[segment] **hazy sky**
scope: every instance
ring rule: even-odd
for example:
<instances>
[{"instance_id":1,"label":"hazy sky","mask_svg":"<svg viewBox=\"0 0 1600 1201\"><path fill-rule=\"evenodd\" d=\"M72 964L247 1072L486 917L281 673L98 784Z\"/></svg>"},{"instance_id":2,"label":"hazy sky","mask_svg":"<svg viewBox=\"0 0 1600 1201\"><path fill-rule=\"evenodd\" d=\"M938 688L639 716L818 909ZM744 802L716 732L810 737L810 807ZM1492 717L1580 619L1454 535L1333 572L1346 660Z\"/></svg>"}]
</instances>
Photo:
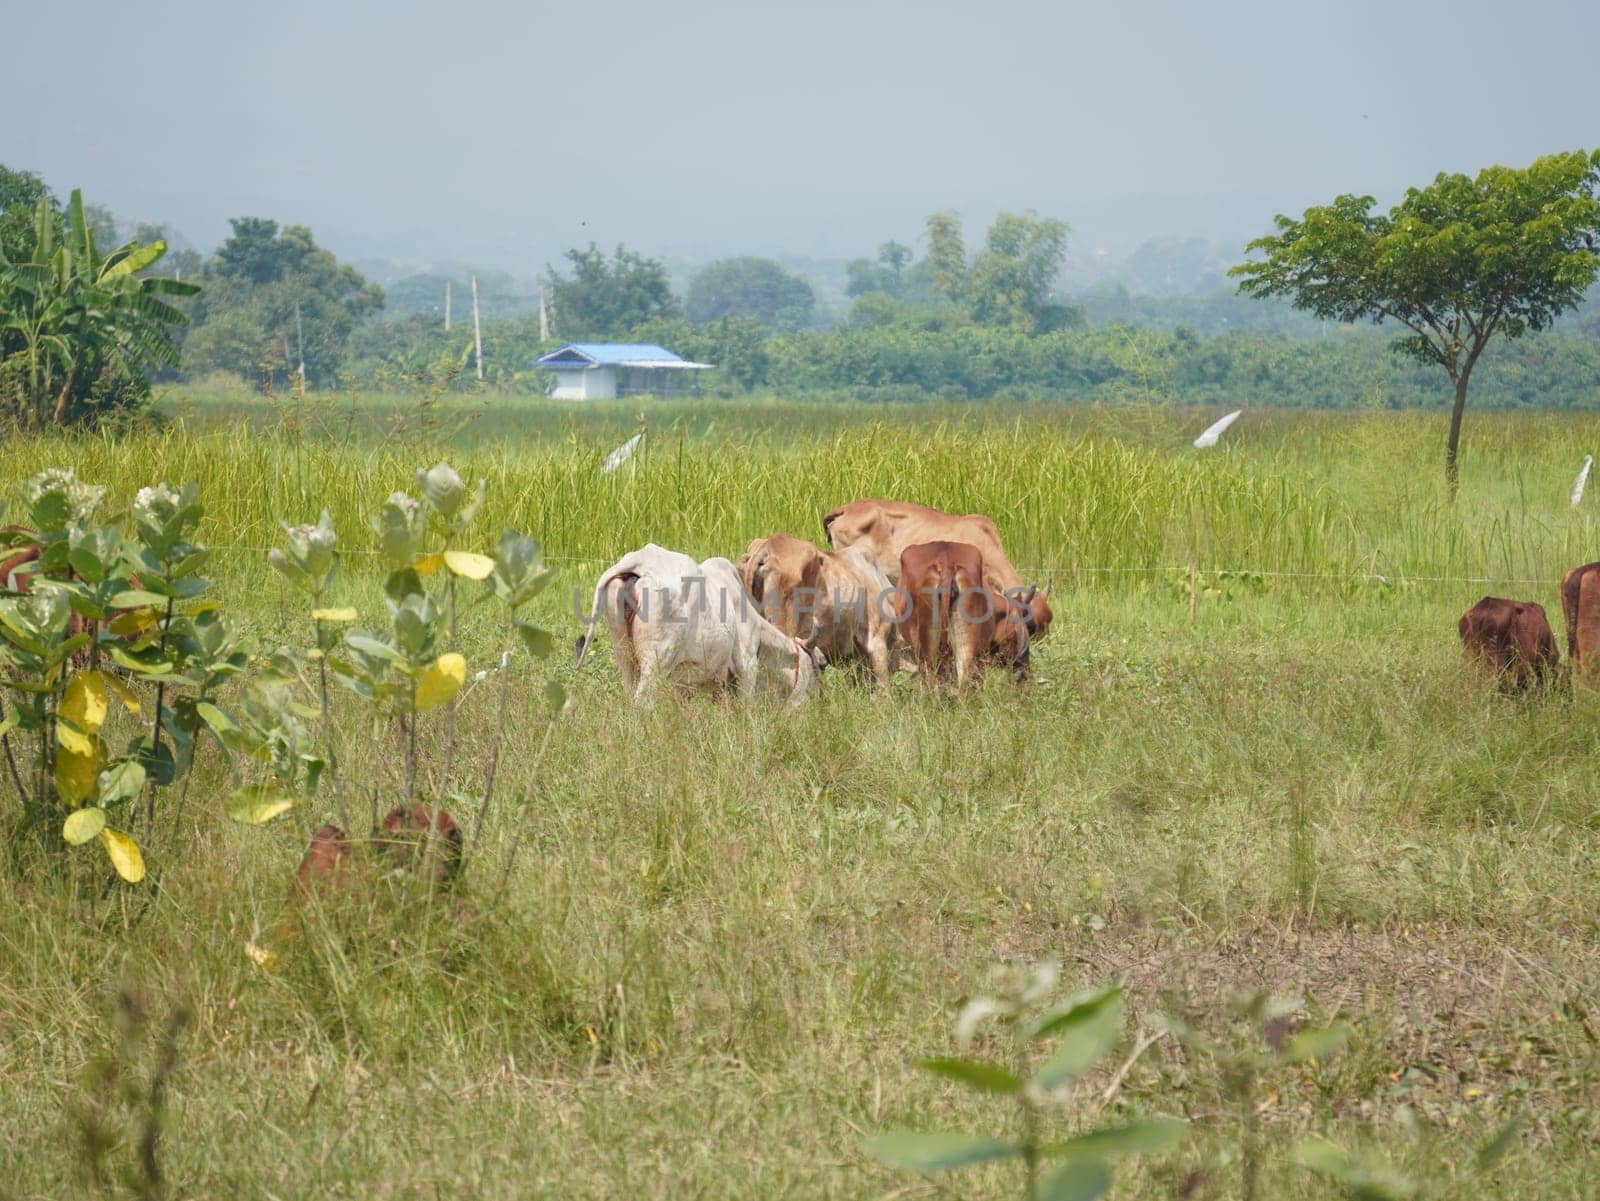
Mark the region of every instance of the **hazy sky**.
<instances>
[{"instance_id":1,"label":"hazy sky","mask_svg":"<svg viewBox=\"0 0 1600 1201\"><path fill-rule=\"evenodd\" d=\"M996 209L1030 207L1073 223L1075 254L1164 232L1233 238L1267 228L1272 213L1356 190L1387 196L1442 169L1467 170L1600 142L1593 56L1600 41L1600 6L1593 3L1371 2L980 3L812 3L489 0L452 4L351 0L244 5L221 0L79 1L69 7L25 3L9 14L0 95L0 162L41 172L61 196L75 186L121 214L166 220L205 247L225 236L227 217L248 214L307 224L340 253L425 261L465 257L526 271L574 243L623 241L652 252L758 251L853 256L889 236L913 239L926 212L948 205L967 215L970 241Z\"/></svg>"}]
</instances>

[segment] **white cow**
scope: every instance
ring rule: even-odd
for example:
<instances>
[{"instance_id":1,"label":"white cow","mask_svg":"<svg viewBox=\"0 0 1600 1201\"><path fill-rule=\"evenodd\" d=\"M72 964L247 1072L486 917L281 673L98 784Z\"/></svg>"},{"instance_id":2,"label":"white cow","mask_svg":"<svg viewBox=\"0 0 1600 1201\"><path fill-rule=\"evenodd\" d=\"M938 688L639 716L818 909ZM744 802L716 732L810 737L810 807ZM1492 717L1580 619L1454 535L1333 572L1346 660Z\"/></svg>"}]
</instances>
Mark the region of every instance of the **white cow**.
<instances>
[{"instance_id":1,"label":"white cow","mask_svg":"<svg viewBox=\"0 0 1600 1201\"><path fill-rule=\"evenodd\" d=\"M611 636L614 655L625 689L636 702L649 705L664 685L696 690L735 686L742 695L774 690L793 706L805 696L826 660L821 650L810 649L766 620L745 594L734 564L721 557L698 563L686 555L650 544L621 558L598 579L590 619L604 621ZM594 635L592 628L577 658L580 666Z\"/></svg>"}]
</instances>

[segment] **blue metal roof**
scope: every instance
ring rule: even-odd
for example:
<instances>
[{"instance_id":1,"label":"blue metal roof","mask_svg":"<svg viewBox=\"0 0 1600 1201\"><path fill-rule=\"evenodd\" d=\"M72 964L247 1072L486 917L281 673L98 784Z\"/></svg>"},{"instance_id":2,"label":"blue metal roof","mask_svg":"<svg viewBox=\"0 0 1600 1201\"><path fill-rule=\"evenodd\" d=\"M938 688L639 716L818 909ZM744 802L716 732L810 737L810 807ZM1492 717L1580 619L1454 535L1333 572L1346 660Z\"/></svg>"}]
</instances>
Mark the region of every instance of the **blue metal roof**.
<instances>
[{"instance_id":1,"label":"blue metal roof","mask_svg":"<svg viewBox=\"0 0 1600 1201\"><path fill-rule=\"evenodd\" d=\"M537 365L558 364L578 365L574 362L574 353L589 361L584 366L620 365L627 362L654 361L682 362L681 357L657 345L651 344L573 343L541 356L536 361Z\"/></svg>"}]
</instances>

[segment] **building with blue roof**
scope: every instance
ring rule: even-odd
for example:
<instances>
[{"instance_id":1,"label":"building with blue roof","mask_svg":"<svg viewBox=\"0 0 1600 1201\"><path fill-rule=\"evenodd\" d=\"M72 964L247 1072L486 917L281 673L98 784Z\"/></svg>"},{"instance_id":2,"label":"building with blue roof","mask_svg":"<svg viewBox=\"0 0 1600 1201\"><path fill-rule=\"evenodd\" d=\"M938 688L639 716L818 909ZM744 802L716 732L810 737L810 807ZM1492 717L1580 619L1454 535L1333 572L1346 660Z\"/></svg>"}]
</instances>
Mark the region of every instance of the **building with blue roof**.
<instances>
[{"instance_id":1,"label":"building with blue roof","mask_svg":"<svg viewBox=\"0 0 1600 1201\"><path fill-rule=\"evenodd\" d=\"M687 361L662 347L654 344L572 343L539 357L534 364L556 374L556 385L552 395L558 399L612 399L619 396L643 394L668 395L686 391L694 372L710 369L713 365Z\"/></svg>"}]
</instances>

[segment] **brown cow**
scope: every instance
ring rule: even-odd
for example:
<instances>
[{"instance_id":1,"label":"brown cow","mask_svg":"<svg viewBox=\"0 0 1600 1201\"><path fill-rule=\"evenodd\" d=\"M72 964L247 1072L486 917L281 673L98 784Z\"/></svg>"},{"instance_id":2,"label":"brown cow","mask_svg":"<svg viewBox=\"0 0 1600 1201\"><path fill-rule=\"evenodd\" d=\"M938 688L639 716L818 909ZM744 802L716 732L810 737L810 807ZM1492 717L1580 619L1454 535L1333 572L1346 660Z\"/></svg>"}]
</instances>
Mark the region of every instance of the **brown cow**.
<instances>
[{"instance_id":1,"label":"brown cow","mask_svg":"<svg viewBox=\"0 0 1600 1201\"><path fill-rule=\"evenodd\" d=\"M349 885L352 866L353 846L347 833L338 825L324 824L315 831L296 872L295 886L298 896L306 897L315 892L337 893Z\"/></svg>"},{"instance_id":2,"label":"brown cow","mask_svg":"<svg viewBox=\"0 0 1600 1201\"><path fill-rule=\"evenodd\" d=\"M450 883L459 872L462 860L462 833L449 812L419 803L394 807L385 817L381 829L372 831L372 847L381 860L402 871L411 872L438 888ZM290 897L291 909L277 929L280 942L293 936L297 908L313 898L322 904L331 904L357 895L373 883L371 862L358 859L355 842L339 825L323 824L314 833L296 871Z\"/></svg>"},{"instance_id":3,"label":"brown cow","mask_svg":"<svg viewBox=\"0 0 1600 1201\"><path fill-rule=\"evenodd\" d=\"M1531 683L1544 683L1558 672L1561 659L1544 610L1539 604L1485 596L1461 617L1458 628L1467 660L1481 664L1493 672L1507 691L1524 689Z\"/></svg>"},{"instance_id":4,"label":"brown cow","mask_svg":"<svg viewBox=\"0 0 1600 1201\"><path fill-rule=\"evenodd\" d=\"M780 533L752 541L737 565L744 588L778 629L823 652L829 664L858 656L868 663L878 684L889 685L889 646L893 633L887 616L891 582L859 549L824 552L808 541Z\"/></svg>"},{"instance_id":5,"label":"brown cow","mask_svg":"<svg viewBox=\"0 0 1600 1201\"><path fill-rule=\"evenodd\" d=\"M1566 571L1561 582L1561 596L1567 639L1567 655L1575 675L1585 675L1594 670L1591 660L1600 650L1600 561Z\"/></svg>"},{"instance_id":6,"label":"brown cow","mask_svg":"<svg viewBox=\"0 0 1600 1201\"><path fill-rule=\"evenodd\" d=\"M1030 635L1042 638L1053 617L1048 603L1034 586L1026 586L1004 551L994 521L982 515L955 516L924 506L886 499L861 499L831 511L821 521L831 548L859 547L893 582L899 579L901 554L909 546L940 541L965 543L977 547L985 564L985 584L991 589L1019 599L1029 612Z\"/></svg>"},{"instance_id":7,"label":"brown cow","mask_svg":"<svg viewBox=\"0 0 1600 1201\"><path fill-rule=\"evenodd\" d=\"M447 811L423 804L395 806L385 817L382 832L375 840L376 849L400 867L413 871L436 887L450 883L460 870L463 853L463 837L458 825Z\"/></svg>"},{"instance_id":8,"label":"brown cow","mask_svg":"<svg viewBox=\"0 0 1600 1201\"><path fill-rule=\"evenodd\" d=\"M977 679L984 665L993 658L1009 663L1018 682L1025 678L1028 656L1028 611L1019 600L1006 597L985 585L982 553L971 544L938 541L906 547L901 556L898 591L895 600L896 636L909 644L926 682L936 688L952 659L957 689Z\"/></svg>"}]
</instances>

